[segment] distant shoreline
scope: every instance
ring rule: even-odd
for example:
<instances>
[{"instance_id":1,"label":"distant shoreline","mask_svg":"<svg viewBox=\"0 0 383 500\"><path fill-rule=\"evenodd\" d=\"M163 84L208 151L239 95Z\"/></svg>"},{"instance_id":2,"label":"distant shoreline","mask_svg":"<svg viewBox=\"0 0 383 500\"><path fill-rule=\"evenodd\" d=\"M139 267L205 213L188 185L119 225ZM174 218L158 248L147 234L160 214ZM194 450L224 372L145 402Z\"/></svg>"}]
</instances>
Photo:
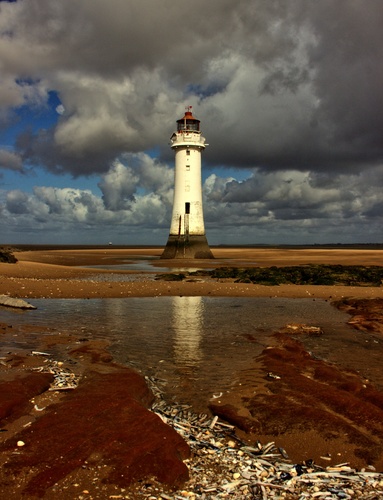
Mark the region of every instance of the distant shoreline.
<instances>
[{"instance_id":1,"label":"distant shoreline","mask_svg":"<svg viewBox=\"0 0 383 500\"><path fill-rule=\"evenodd\" d=\"M266 249L350 249L383 250L383 243L357 243L345 244L337 243L333 244L329 243L327 244L304 244L300 245L276 244L253 244L233 245L229 244L209 245L214 252L214 249ZM165 245L145 245L97 244L92 244L88 245L84 244L25 244L3 243L0 248L11 248L15 251L29 251L50 250L93 249L95 250L114 249L118 250L123 249L148 249L153 250L157 249L162 252Z\"/></svg>"}]
</instances>

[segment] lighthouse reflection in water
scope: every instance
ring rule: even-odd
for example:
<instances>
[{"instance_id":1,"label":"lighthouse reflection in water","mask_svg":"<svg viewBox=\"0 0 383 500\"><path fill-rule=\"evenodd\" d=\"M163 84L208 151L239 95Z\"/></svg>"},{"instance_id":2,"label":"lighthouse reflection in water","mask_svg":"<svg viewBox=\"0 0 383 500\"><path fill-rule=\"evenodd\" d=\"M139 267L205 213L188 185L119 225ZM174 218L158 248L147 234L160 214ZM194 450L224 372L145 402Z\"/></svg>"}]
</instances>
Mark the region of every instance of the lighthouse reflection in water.
<instances>
[{"instance_id":1,"label":"lighthouse reflection in water","mask_svg":"<svg viewBox=\"0 0 383 500\"><path fill-rule=\"evenodd\" d=\"M86 340L104 340L116 361L132 367L145 375L153 376L164 382L163 390L175 400L192 402L202 410L214 394L232 390L239 378L252 386L254 382L254 359L262 353L263 349L276 341L272 333L294 318L294 322L318 325L327 332L326 337L311 338L310 350L320 357L328 358L333 362L341 362L345 339L352 338L352 344L347 340L347 349L358 349L355 359L360 360L361 366L355 361L357 367L364 371L365 366L374 367L381 372L380 365L370 357L379 354L378 347L369 350L362 337L358 343L354 333L346 322L348 316L324 301L308 299L201 297L184 297L164 297L80 300L76 299L35 299L30 302L38 308L31 314L16 314L12 311L2 311L2 322L13 324L44 325ZM38 325L34 331L30 329L21 336L2 341L1 352L15 352L19 349L34 349L37 337L44 335ZM49 352L59 360L62 352L52 347ZM329 351L326 341L330 337L334 347Z\"/></svg>"},{"instance_id":2,"label":"lighthouse reflection in water","mask_svg":"<svg viewBox=\"0 0 383 500\"><path fill-rule=\"evenodd\" d=\"M198 364L202 359L203 355L201 347L202 334L203 330L204 308L202 297L172 297L172 327L174 334L174 338L173 345L175 362L180 365L191 366Z\"/></svg>"}]
</instances>

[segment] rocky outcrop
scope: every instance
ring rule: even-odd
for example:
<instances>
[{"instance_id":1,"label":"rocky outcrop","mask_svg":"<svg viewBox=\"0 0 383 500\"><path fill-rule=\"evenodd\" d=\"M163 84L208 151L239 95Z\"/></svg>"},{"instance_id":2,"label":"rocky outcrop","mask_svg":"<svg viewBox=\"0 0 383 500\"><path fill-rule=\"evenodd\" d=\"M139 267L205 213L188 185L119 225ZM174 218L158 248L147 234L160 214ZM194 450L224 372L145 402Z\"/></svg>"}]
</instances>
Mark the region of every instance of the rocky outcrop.
<instances>
[{"instance_id":1,"label":"rocky outcrop","mask_svg":"<svg viewBox=\"0 0 383 500\"><path fill-rule=\"evenodd\" d=\"M333 303L339 309L346 312L352 316L348 323L353 327L358 330L366 332L372 332L382 334L383 332L383 299L379 298L359 299L347 298Z\"/></svg>"},{"instance_id":2,"label":"rocky outcrop","mask_svg":"<svg viewBox=\"0 0 383 500\"><path fill-rule=\"evenodd\" d=\"M5 492L14 491L13 485L18 483L18 494L30 498L55 498L61 488L77 489L77 481L83 481L93 498L112 498L117 489L123 491L132 484L153 484L158 481L170 489L180 487L189 477L188 468L183 461L190 456L189 446L177 432L163 422L159 416L148 410L155 399L143 377L132 370L113 364L110 358L99 349L88 346L71 352L72 357L90 366L82 375L77 389L63 393L57 403L39 408L29 420L29 425L23 425L18 433L5 432L0 447L0 458L9 455L6 466L0 469L0 491ZM19 380L4 381L0 388L0 428L7 432L9 422L20 416L20 412L29 410L31 397L48 388L52 375L45 373L33 373ZM77 498L78 494L70 490L65 498ZM124 498L116 494L115 498Z\"/></svg>"},{"instance_id":3,"label":"rocky outcrop","mask_svg":"<svg viewBox=\"0 0 383 500\"><path fill-rule=\"evenodd\" d=\"M49 389L50 384L54 377L48 373L30 373L13 380L0 381L0 424L1 428L3 419L8 418L8 421L12 421L18 418L26 412L30 411L33 406L31 399L35 396Z\"/></svg>"},{"instance_id":4,"label":"rocky outcrop","mask_svg":"<svg viewBox=\"0 0 383 500\"><path fill-rule=\"evenodd\" d=\"M349 462L359 469L371 464L378 470L383 470L383 456L381 443L383 439L383 393L360 374L329 363L312 355L299 340L304 332L297 329L293 336L291 330L285 327L274 334L274 346L267 346L255 361L253 371L259 370L259 384L253 392L236 399L230 405L230 395L221 397L219 402L210 405L211 411L222 419L246 432L246 440L265 442L274 441L287 450L291 459L295 461L312 459L322 467L341 462ZM356 301L351 305L361 313L362 301ZM368 302L375 319L378 311L373 308L374 303Z\"/></svg>"}]
</instances>

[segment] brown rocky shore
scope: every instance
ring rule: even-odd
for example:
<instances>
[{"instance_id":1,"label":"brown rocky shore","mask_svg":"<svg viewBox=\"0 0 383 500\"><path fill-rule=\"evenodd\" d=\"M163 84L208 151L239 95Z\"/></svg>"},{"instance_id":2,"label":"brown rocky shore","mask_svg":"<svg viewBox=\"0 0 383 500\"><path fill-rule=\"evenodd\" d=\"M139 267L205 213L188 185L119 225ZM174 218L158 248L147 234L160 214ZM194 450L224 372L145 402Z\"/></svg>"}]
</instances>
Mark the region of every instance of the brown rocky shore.
<instances>
[{"instance_id":1,"label":"brown rocky shore","mask_svg":"<svg viewBox=\"0 0 383 500\"><path fill-rule=\"evenodd\" d=\"M153 411L158 395L150 382L134 371L113 361L105 342L85 340L71 331L57 332L54 327L45 327L44 335L39 337L36 325L19 324L16 312L13 324L2 322L0 309L0 341L33 333L35 340L33 352L0 350L0 492L6 498L69 498L259 498L246 482L246 476L232 463L231 472L237 484L231 487L203 488L203 477L208 476L208 469L219 476L220 464L218 460L198 472L192 467L195 451L185 439ZM273 345L267 347L254 362L254 370L261 374L258 387L213 401L207 411L207 421L214 422L215 415L227 430L225 445L234 450L272 441L288 455L293 464L314 461L322 471L338 466L367 471L363 480L367 498L379 498L383 487L374 475L374 483L367 484L368 473L383 472L383 386L367 379L356 370L345 370L322 359L315 359L306 347L305 338L321 333L304 325L287 324L285 328L275 332ZM136 281L99 281L82 279L95 271L85 266L108 266L141 258L165 267L170 263L156 260L162 249L51 249L15 252L18 262L14 264L0 263L0 293L23 299L43 298L144 297L164 295L312 298L329 300L349 314L349 323L371 342L383 343L383 287L293 285L266 286L222 280L194 280L178 282L164 282L147 279L153 272L147 271ZM348 265L382 265L382 250L328 249L236 249L215 249L215 261L182 263L193 267L298 265L312 263L326 263ZM274 486L267 486L271 476L268 471L259 495L281 494L280 498L300 498L284 482L280 472ZM354 488L354 495L363 499L363 489ZM48 354L53 350L60 355L60 362ZM113 271L97 269L97 273L110 275ZM210 444L211 456L220 448Z\"/></svg>"}]
</instances>

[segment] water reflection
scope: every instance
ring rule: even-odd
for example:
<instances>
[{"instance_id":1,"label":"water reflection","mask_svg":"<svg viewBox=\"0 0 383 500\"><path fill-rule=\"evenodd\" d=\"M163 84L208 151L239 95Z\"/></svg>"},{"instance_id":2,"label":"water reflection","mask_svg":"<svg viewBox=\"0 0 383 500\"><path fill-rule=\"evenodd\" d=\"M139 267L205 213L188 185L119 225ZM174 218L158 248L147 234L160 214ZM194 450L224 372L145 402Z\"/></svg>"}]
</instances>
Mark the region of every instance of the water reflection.
<instances>
[{"instance_id":1,"label":"water reflection","mask_svg":"<svg viewBox=\"0 0 383 500\"><path fill-rule=\"evenodd\" d=\"M84 266L79 266L89 269L98 269L118 271L126 271L149 272L163 273L172 272L195 272L202 269L197 267L191 267L177 266L167 267L162 265L158 266L153 263L157 259L145 260L139 260L135 261L132 258L133 262L129 259L127 262L123 261L113 264L107 264ZM214 268L209 268L210 270Z\"/></svg>"},{"instance_id":2,"label":"water reflection","mask_svg":"<svg viewBox=\"0 0 383 500\"><path fill-rule=\"evenodd\" d=\"M95 299L86 300L72 299L38 299L29 301L39 309L20 313L0 309L1 321L10 324L21 324L36 325L36 329L28 329L28 333L1 340L0 353L14 351L18 348L35 349L37 339L44 335L38 325L50 327L62 332L69 332L90 339L104 339L110 342L110 350L116 361L132 366L147 375L153 375L167 381L166 391L178 401L200 402L200 408L216 393L233 390L242 371L253 376L254 359L271 343L275 341L271 332L290 322L305 323L322 327L324 336L310 338L301 340L309 343L309 349L315 356L327 359L331 362L344 364L352 355L352 369L361 369L368 379L377 379L371 371L374 366L382 378L379 361L383 354L383 344L366 344L366 338L348 327L345 323L348 316L321 300L299 299L184 297L159 297L153 298Z\"/></svg>"},{"instance_id":3,"label":"water reflection","mask_svg":"<svg viewBox=\"0 0 383 500\"><path fill-rule=\"evenodd\" d=\"M203 353L200 345L202 336L203 326L204 305L201 297L172 297L172 326L174 333L174 340L173 347L176 364L190 366L196 365L201 361Z\"/></svg>"}]
</instances>

